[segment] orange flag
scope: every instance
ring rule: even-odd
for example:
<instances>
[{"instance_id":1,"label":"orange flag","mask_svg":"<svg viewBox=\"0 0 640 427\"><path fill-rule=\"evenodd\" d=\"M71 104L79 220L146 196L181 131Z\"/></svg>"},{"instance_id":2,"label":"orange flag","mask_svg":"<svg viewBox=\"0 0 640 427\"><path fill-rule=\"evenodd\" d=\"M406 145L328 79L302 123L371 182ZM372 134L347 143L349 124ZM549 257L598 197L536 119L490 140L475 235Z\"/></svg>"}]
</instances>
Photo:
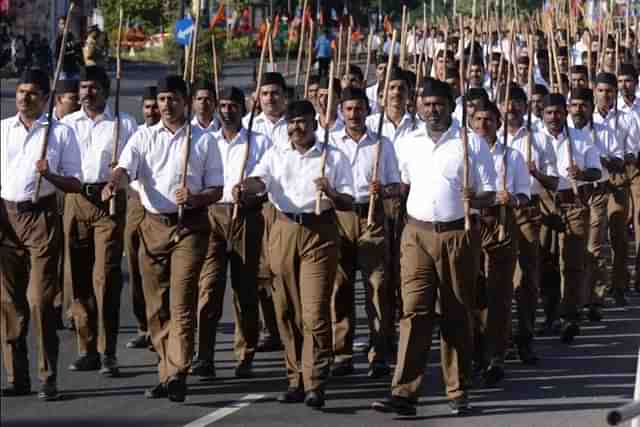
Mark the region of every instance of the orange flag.
<instances>
[{"instance_id":1,"label":"orange flag","mask_svg":"<svg viewBox=\"0 0 640 427\"><path fill-rule=\"evenodd\" d=\"M226 25L226 21L225 8L224 3L221 3L219 7L218 11L215 16L212 20L210 26L214 27L218 25Z\"/></svg>"}]
</instances>

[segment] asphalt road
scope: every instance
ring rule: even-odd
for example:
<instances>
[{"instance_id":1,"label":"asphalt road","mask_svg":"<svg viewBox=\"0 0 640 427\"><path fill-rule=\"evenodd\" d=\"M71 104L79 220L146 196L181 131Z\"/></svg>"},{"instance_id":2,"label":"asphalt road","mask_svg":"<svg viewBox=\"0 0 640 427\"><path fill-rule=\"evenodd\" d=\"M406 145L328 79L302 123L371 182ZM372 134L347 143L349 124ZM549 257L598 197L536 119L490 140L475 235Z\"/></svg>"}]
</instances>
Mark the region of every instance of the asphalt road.
<instances>
[{"instance_id":1,"label":"asphalt road","mask_svg":"<svg viewBox=\"0 0 640 427\"><path fill-rule=\"evenodd\" d=\"M117 351L122 373L121 378L103 379L97 372L79 373L67 371L67 367L76 357L76 345L73 332L60 331L59 387L63 396L59 402L42 403L34 395L17 398L0 397L0 418L2 427L104 426L126 427L133 426L202 427L208 425L252 425L271 426L294 425L317 426L428 426L581 427L605 425L606 411L632 399L640 334L640 293L629 294L631 305L623 309L607 308L603 322L583 324L582 333L572 345L562 345L557 337L537 337L536 347L542 359L536 367L523 366L517 361L507 362L507 376L498 388L486 389L479 382L471 393L472 404L480 411L472 417L456 418L449 415L441 377L438 341L434 339L428 367L428 375L416 417L402 418L378 414L369 409L371 401L388 395L390 378L375 381L367 378L366 354L357 354L355 375L343 379L333 378L328 386L326 407L318 412L301 405L282 406L275 401L277 394L287 388L282 353L259 354L255 363L256 379L240 380L233 377L234 364L232 351L233 325L230 292L226 295L224 315L218 332L217 379L211 382L189 377L189 395L184 405L162 400L145 400L143 391L157 383L156 359L154 354L146 350L126 349L125 344L136 332L127 285L122 293L121 326ZM166 72L166 66L132 68L123 84L123 110L137 115L142 88ZM225 82L246 87L251 86L252 70L246 63L225 68ZM2 81L1 118L15 113L13 102L14 81ZM358 288L358 339L366 337L366 322L362 308L363 292ZM32 382L37 390L37 378L35 344L30 336ZM3 370L1 386L6 387L6 376Z\"/></svg>"}]
</instances>

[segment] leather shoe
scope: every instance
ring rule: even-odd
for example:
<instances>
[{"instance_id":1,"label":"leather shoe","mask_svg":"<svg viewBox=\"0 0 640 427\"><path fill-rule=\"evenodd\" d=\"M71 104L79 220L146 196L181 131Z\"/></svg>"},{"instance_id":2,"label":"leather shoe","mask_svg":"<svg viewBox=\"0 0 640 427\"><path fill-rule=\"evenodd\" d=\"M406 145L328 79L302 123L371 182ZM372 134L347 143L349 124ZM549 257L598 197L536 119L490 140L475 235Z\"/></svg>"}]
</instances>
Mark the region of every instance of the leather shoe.
<instances>
[{"instance_id":1,"label":"leather shoe","mask_svg":"<svg viewBox=\"0 0 640 427\"><path fill-rule=\"evenodd\" d=\"M337 377L346 376L350 375L354 373L354 367L352 361L343 361L339 362L336 362L332 368L331 375Z\"/></svg>"},{"instance_id":2,"label":"leather shoe","mask_svg":"<svg viewBox=\"0 0 640 427\"><path fill-rule=\"evenodd\" d=\"M152 388L145 390L145 398L150 399L155 399L164 398L168 397L168 393L167 390L166 385L161 383Z\"/></svg>"},{"instance_id":3,"label":"leather shoe","mask_svg":"<svg viewBox=\"0 0 640 427\"><path fill-rule=\"evenodd\" d=\"M368 373L368 377L376 379L386 376L390 374L391 370L387 363L383 361L375 361L370 364Z\"/></svg>"},{"instance_id":4,"label":"leather shoe","mask_svg":"<svg viewBox=\"0 0 640 427\"><path fill-rule=\"evenodd\" d=\"M526 365L535 365L539 361L539 357L538 357L533 349L531 342L526 343L518 344L518 351L519 357L522 363Z\"/></svg>"},{"instance_id":5,"label":"leather shoe","mask_svg":"<svg viewBox=\"0 0 640 427\"><path fill-rule=\"evenodd\" d=\"M474 409L470 405L466 396L462 396L455 399L451 399L449 402L449 406L452 414L461 416L468 415L474 412Z\"/></svg>"},{"instance_id":6,"label":"leather shoe","mask_svg":"<svg viewBox=\"0 0 640 427\"><path fill-rule=\"evenodd\" d=\"M624 290L619 289L614 291L614 293L613 297L615 302L615 306L620 308L621 307L626 307L628 304L627 300L624 294Z\"/></svg>"},{"instance_id":7,"label":"leather shoe","mask_svg":"<svg viewBox=\"0 0 640 427\"><path fill-rule=\"evenodd\" d=\"M177 402L184 402L186 398L187 387L186 380L185 376L174 376L168 379L166 387L168 396L170 401Z\"/></svg>"},{"instance_id":8,"label":"leather shoe","mask_svg":"<svg viewBox=\"0 0 640 427\"><path fill-rule=\"evenodd\" d=\"M504 378L505 374L504 370L501 366L495 365L490 365L488 369L485 371L484 375L485 385L489 387L495 386L498 383Z\"/></svg>"},{"instance_id":9,"label":"leather shoe","mask_svg":"<svg viewBox=\"0 0 640 427\"><path fill-rule=\"evenodd\" d=\"M287 391L281 394L277 397L277 401L284 404L287 403L301 403L305 401L305 395L304 391L300 388L289 388Z\"/></svg>"},{"instance_id":10,"label":"leather shoe","mask_svg":"<svg viewBox=\"0 0 640 427\"><path fill-rule=\"evenodd\" d=\"M201 377L211 379L216 379L216 372L215 365L213 361L203 360L196 360L192 365L191 370L191 374Z\"/></svg>"},{"instance_id":11,"label":"leather shoe","mask_svg":"<svg viewBox=\"0 0 640 427\"><path fill-rule=\"evenodd\" d=\"M148 348L150 344L149 336L145 335L138 335L126 343L126 347L128 348L135 349L141 349Z\"/></svg>"},{"instance_id":12,"label":"leather shoe","mask_svg":"<svg viewBox=\"0 0 640 427\"><path fill-rule=\"evenodd\" d=\"M39 399L45 401L51 401L55 400L59 398L57 387L55 383L44 383L41 387L38 396Z\"/></svg>"},{"instance_id":13,"label":"leather shoe","mask_svg":"<svg viewBox=\"0 0 640 427\"><path fill-rule=\"evenodd\" d=\"M260 341L256 347L256 352L271 352L280 351L284 348L282 343L280 339L275 338L271 336L266 336Z\"/></svg>"},{"instance_id":14,"label":"leather shoe","mask_svg":"<svg viewBox=\"0 0 640 427\"><path fill-rule=\"evenodd\" d=\"M1 397L13 397L29 395L31 392L31 385L27 382L25 383L10 383L8 387L2 390Z\"/></svg>"},{"instance_id":15,"label":"leather shoe","mask_svg":"<svg viewBox=\"0 0 640 427\"><path fill-rule=\"evenodd\" d=\"M246 361L241 361L236 367L234 372L236 377L239 378L252 378L254 377L254 373L252 369L252 362Z\"/></svg>"},{"instance_id":16,"label":"leather shoe","mask_svg":"<svg viewBox=\"0 0 640 427\"><path fill-rule=\"evenodd\" d=\"M579 335L580 332L578 324L574 322L567 322L562 326L561 335L561 339L563 343L569 344L574 341L575 336Z\"/></svg>"},{"instance_id":17,"label":"leather shoe","mask_svg":"<svg viewBox=\"0 0 640 427\"><path fill-rule=\"evenodd\" d=\"M102 359L101 364L101 368L99 371L100 374L106 377L117 377L120 373L116 357L109 355L105 355Z\"/></svg>"},{"instance_id":18,"label":"leather shoe","mask_svg":"<svg viewBox=\"0 0 640 427\"><path fill-rule=\"evenodd\" d=\"M591 305L588 310L587 314L587 318L592 322L598 322L602 320L603 318L603 314L602 309L600 306L596 305Z\"/></svg>"},{"instance_id":19,"label":"leather shoe","mask_svg":"<svg viewBox=\"0 0 640 427\"><path fill-rule=\"evenodd\" d=\"M304 401L307 406L314 408L322 408L325 404L325 396L324 391L320 390L312 390L307 392Z\"/></svg>"},{"instance_id":20,"label":"leather shoe","mask_svg":"<svg viewBox=\"0 0 640 427\"><path fill-rule=\"evenodd\" d=\"M90 371L99 370L101 366L99 355L96 353L91 353L82 355L74 362L69 366L69 370L74 371Z\"/></svg>"},{"instance_id":21,"label":"leather shoe","mask_svg":"<svg viewBox=\"0 0 640 427\"><path fill-rule=\"evenodd\" d=\"M404 416L416 416L417 411L414 403L408 398L397 396L390 396L392 397L373 402L371 406L375 411L386 413L395 413Z\"/></svg>"}]
</instances>

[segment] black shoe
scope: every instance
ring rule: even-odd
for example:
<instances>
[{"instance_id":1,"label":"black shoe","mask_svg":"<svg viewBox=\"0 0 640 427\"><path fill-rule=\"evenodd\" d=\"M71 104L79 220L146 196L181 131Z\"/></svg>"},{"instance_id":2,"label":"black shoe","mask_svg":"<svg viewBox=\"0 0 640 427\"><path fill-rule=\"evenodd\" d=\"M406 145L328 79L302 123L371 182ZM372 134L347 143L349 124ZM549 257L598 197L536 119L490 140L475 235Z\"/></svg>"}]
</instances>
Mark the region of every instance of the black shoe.
<instances>
[{"instance_id":1,"label":"black shoe","mask_svg":"<svg viewBox=\"0 0 640 427\"><path fill-rule=\"evenodd\" d=\"M395 413L399 415L406 416L415 416L417 412L415 405L410 399L402 397L396 396L391 396L390 398L382 399L384 400L374 401L371 406L373 410L380 412L387 413Z\"/></svg>"},{"instance_id":2,"label":"black shoe","mask_svg":"<svg viewBox=\"0 0 640 427\"><path fill-rule=\"evenodd\" d=\"M390 374L391 370L388 364L384 361L375 361L370 364L368 373L368 377L376 379L379 378L384 377Z\"/></svg>"},{"instance_id":3,"label":"black shoe","mask_svg":"<svg viewBox=\"0 0 640 427\"><path fill-rule=\"evenodd\" d=\"M126 346L127 348L136 349L141 349L148 348L150 344L149 336L145 335L137 335L136 337L127 342Z\"/></svg>"},{"instance_id":4,"label":"black shoe","mask_svg":"<svg viewBox=\"0 0 640 427\"><path fill-rule=\"evenodd\" d=\"M600 306L596 305L591 305L588 310L587 314L587 318L592 322L598 322L602 320L603 318L603 314L602 309Z\"/></svg>"},{"instance_id":5,"label":"black shoe","mask_svg":"<svg viewBox=\"0 0 640 427\"><path fill-rule=\"evenodd\" d=\"M331 371L331 375L337 377L346 376L350 375L354 373L354 367L352 361L341 361L343 362L338 362L334 364Z\"/></svg>"},{"instance_id":6,"label":"black shoe","mask_svg":"<svg viewBox=\"0 0 640 427\"><path fill-rule=\"evenodd\" d=\"M55 310L56 325L56 329L59 330L65 330L66 328L63 320L62 311L62 307L57 307L53 309Z\"/></svg>"},{"instance_id":7,"label":"black shoe","mask_svg":"<svg viewBox=\"0 0 640 427\"><path fill-rule=\"evenodd\" d=\"M238 378L252 378L254 377L254 373L252 367L252 362L244 361L238 364L235 369L235 376Z\"/></svg>"},{"instance_id":8,"label":"black shoe","mask_svg":"<svg viewBox=\"0 0 640 427\"><path fill-rule=\"evenodd\" d=\"M624 290L615 290L613 296L615 302L615 306L620 308L621 307L626 307L628 304L627 300L624 294Z\"/></svg>"},{"instance_id":9,"label":"black shoe","mask_svg":"<svg viewBox=\"0 0 640 427\"><path fill-rule=\"evenodd\" d=\"M175 402L184 402L186 397L187 388L186 379L184 376L172 376L167 382L166 388L169 400Z\"/></svg>"},{"instance_id":10,"label":"black shoe","mask_svg":"<svg viewBox=\"0 0 640 427\"><path fill-rule=\"evenodd\" d=\"M116 357L114 356L106 355L102 357L101 365L102 365L99 371L100 374L106 377L117 377L120 373Z\"/></svg>"},{"instance_id":11,"label":"black shoe","mask_svg":"<svg viewBox=\"0 0 640 427\"><path fill-rule=\"evenodd\" d=\"M196 360L191 367L191 374L201 377L211 379L216 379L216 374L215 365L213 361L201 360Z\"/></svg>"},{"instance_id":12,"label":"black shoe","mask_svg":"<svg viewBox=\"0 0 640 427\"><path fill-rule=\"evenodd\" d=\"M31 385L27 381L23 383L10 383L8 388L2 389L1 393L2 397L12 397L25 396L31 394Z\"/></svg>"},{"instance_id":13,"label":"black shoe","mask_svg":"<svg viewBox=\"0 0 640 427\"><path fill-rule=\"evenodd\" d=\"M305 401L305 394L302 388L289 388L286 392L282 393L277 397L277 401L284 404L289 403L301 403Z\"/></svg>"},{"instance_id":14,"label":"black shoe","mask_svg":"<svg viewBox=\"0 0 640 427\"><path fill-rule=\"evenodd\" d=\"M88 354L82 355L74 362L70 365L68 369L72 371L92 371L99 370L101 366L99 355L97 353Z\"/></svg>"},{"instance_id":15,"label":"black shoe","mask_svg":"<svg viewBox=\"0 0 640 427\"><path fill-rule=\"evenodd\" d=\"M492 387L499 383L504 377L505 375L504 369L500 366L496 365L490 365L488 369L484 373L485 386Z\"/></svg>"},{"instance_id":16,"label":"black shoe","mask_svg":"<svg viewBox=\"0 0 640 427\"><path fill-rule=\"evenodd\" d=\"M564 343L569 344L574 341L575 336L579 335L580 332L578 324L574 322L567 322L562 326L561 335L561 341Z\"/></svg>"},{"instance_id":17,"label":"black shoe","mask_svg":"<svg viewBox=\"0 0 640 427\"><path fill-rule=\"evenodd\" d=\"M304 402L307 406L314 408L322 408L325 404L325 396L324 391L320 390L312 390L307 392L305 397Z\"/></svg>"},{"instance_id":18,"label":"black shoe","mask_svg":"<svg viewBox=\"0 0 640 427\"><path fill-rule=\"evenodd\" d=\"M449 400L449 405L452 415L460 415L462 416L470 414L474 412L474 409L470 405L466 396L463 396L455 399Z\"/></svg>"},{"instance_id":19,"label":"black shoe","mask_svg":"<svg viewBox=\"0 0 640 427\"><path fill-rule=\"evenodd\" d=\"M169 397L168 396L167 388L165 384L159 384L154 387L146 390L145 390L144 394L146 399L156 399Z\"/></svg>"},{"instance_id":20,"label":"black shoe","mask_svg":"<svg viewBox=\"0 0 640 427\"><path fill-rule=\"evenodd\" d=\"M280 351L284 348L281 340L272 336L265 336L259 343L256 347L256 352L271 352Z\"/></svg>"},{"instance_id":21,"label":"black shoe","mask_svg":"<svg viewBox=\"0 0 640 427\"><path fill-rule=\"evenodd\" d=\"M539 357L538 357L533 349L531 342L523 343L518 346L518 351L519 357L522 363L526 365L535 365L539 361Z\"/></svg>"},{"instance_id":22,"label":"black shoe","mask_svg":"<svg viewBox=\"0 0 640 427\"><path fill-rule=\"evenodd\" d=\"M41 387L38 396L39 399L45 401L52 401L58 399L59 396L56 384L54 383L44 383Z\"/></svg>"}]
</instances>

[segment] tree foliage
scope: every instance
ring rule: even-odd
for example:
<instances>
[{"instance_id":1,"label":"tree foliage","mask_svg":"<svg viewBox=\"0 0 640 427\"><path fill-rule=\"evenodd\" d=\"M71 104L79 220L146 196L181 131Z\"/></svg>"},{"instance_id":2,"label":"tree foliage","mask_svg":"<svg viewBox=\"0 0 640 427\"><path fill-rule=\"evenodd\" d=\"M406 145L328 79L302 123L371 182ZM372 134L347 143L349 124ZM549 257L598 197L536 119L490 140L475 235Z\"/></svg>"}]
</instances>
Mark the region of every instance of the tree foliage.
<instances>
[{"instance_id":1,"label":"tree foliage","mask_svg":"<svg viewBox=\"0 0 640 427\"><path fill-rule=\"evenodd\" d=\"M179 9L180 0L98 0L98 6L102 9L105 20L105 28L110 29L117 28L118 22L120 5L122 5L126 21L128 19L131 24L141 24L146 33L158 32L162 28L167 29L176 19Z\"/></svg>"}]
</instances>

